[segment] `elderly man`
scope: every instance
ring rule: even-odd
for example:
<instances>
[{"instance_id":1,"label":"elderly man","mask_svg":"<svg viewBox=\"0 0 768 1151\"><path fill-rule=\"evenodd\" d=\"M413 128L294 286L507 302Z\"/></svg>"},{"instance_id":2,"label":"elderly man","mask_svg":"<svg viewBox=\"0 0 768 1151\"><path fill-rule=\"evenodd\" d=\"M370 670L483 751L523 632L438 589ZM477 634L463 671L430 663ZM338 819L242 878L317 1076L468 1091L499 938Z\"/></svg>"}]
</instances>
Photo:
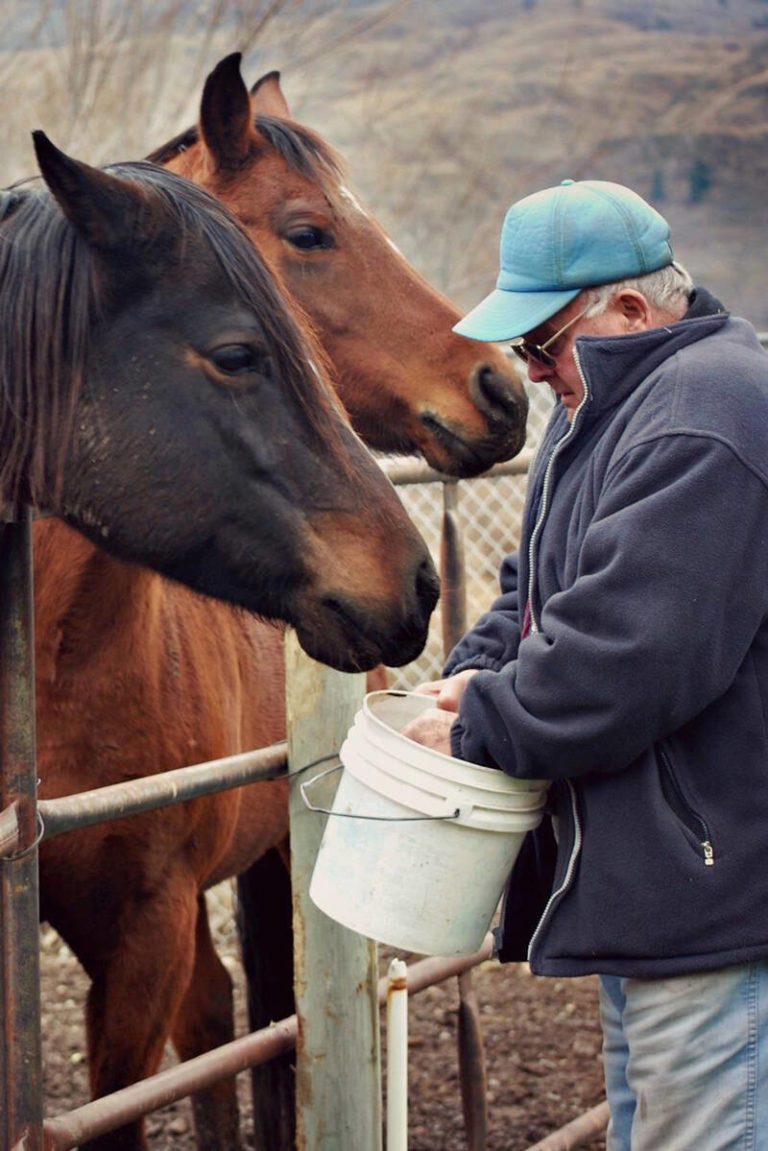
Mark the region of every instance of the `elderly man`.
<instances>
[{"instance_id":1,"label":"elderly man","mask_svg":"<svg viewBox=\"0 0 768 1151\"><path fill-rule=\"evenodd\" d=\"M549 384L555 408L531 472L520 549L501 568L502 595L451 654L442 681L421 688L437 697L438 708L407 732L430 746L522 778L548 778L550 819L526 838L505 898L500 935L501 960L528 959L535 973L561 977L599 973L611 1151L709 1151L768 1147L768 359L749 323L732 317L673 260L667 222L633 191L610 182L569 180L514 203L504 221L498 286L456 328L478 340L510 340L533 382Z\"/></svg>"}]
</instances>

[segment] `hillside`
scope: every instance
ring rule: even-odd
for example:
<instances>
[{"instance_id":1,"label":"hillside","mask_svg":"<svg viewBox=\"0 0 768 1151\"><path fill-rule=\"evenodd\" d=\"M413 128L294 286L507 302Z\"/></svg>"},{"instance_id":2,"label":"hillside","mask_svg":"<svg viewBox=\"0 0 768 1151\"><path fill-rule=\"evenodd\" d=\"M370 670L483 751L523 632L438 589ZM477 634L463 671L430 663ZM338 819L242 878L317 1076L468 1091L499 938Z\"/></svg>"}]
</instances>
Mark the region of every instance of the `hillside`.
<instances>
[{"instance_id":1,"label":"hillside","mask_svg":"<svg viewBox=\"0 0 768 1151\"><path fill-rule=\"evenodd\" d=\"M280 12L254 39L253 30L268 4L219 3L220 23L204 36L207 4L190 7L161 0L131 21L115 26L115 12L132 10L105 0L58 0L35 33L29 33L29 12L42 6L16 0L15 14L0 18L0 70L7 114L0 128L6 183L33 169L27 133L41 125L61 144L94 163L141 155L193 120L205 72L226 52L245 45L247 79L278 67L294 113L335 143L348 160L353 182L409 257L462 306L471 306L494 282L499 225L510 200L568 176L614 179L633 185L670 217L677 256L733 308L768 329L768 306L762 256L768 218L764 188L768 175L768 1L760 0L522 0L510 3L470 0L396 0L391 3L284 1Z\"/></svg>"}]
</instances>

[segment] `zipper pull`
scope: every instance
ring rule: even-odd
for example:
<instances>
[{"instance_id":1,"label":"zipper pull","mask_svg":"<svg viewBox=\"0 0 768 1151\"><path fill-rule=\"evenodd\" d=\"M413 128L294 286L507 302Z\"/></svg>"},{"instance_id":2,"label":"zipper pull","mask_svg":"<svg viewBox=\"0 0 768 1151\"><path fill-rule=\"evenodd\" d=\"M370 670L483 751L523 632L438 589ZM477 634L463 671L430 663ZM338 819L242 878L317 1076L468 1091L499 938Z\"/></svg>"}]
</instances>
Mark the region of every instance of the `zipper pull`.
<instances>
[{"instance_id":1,"label":"zipper pull","mask_svg":"<svg viewBox=\"0 0 768 1151\"><path fill-rule=\"evenodd\" d=\"M704 861L706 866L714 866L714 851L711 843L708 839L701 843L704 853Z\"/></svg>"}]
</instances>

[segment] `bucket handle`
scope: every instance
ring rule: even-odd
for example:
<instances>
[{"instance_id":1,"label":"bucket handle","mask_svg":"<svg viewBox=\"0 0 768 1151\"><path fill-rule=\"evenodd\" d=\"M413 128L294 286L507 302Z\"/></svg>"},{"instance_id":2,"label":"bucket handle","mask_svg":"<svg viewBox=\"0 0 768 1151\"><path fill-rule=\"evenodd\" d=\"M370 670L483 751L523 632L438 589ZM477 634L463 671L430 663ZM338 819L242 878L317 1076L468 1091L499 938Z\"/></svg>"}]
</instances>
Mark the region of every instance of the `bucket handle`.
<instances>
[{"instance_id":1,"label":"bucket handle","mask_svg":"<svg viewBox=\"0 0 768 1151\"><path fill-rule=\"evenodd\" d=\"M340 763L319 773L310 780L300 783L299 787L302 799L308 810L339 818L346 818L384 822L438 821L452 820L458 818L460 814L460 808L456 808L453 813L436 816L425 815L421 816L388 817L384 816L364 815L348 812L339 812L314 805L307 795L307 789L323 778L343 769L343 764Z\"/></svg>"}]
</instances>

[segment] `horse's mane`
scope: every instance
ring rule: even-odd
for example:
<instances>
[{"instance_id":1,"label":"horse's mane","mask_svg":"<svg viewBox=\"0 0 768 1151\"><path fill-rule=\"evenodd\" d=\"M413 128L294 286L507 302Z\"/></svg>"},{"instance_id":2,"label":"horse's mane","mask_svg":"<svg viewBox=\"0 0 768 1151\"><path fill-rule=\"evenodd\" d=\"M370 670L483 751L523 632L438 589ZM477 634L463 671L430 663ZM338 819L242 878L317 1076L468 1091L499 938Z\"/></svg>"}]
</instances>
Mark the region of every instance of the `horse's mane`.
<instances>
[{"instance_id":1,"label":"horse's mane","mask_svg":"<svg viewBox=\"0 0 768 1151\"><path fill-rule=\"evenodd\" d=\"M286 162L291 167L302 175L318 182L323 186L333 186L345 178L344 165L339 155L317 134L304 126L292 121L260 115L254 118L254 126ZM198 127L194 126L181 133L151 153L147 158L150 163L163 164L198 142L200 137Z\"/></svg>"},{"instance_id":2,"label":"horse's mane","mask_svg":"<svg viewBox=\"0 0 768 1151\"><path fill-rule=\"evenodd\" d=\"M109 301L109 268L65 218L43 181L33 179L0 192L0 501L46 502L58 487L72 431L75 408L87 368L91 331ZM149 202L159 217L174 228L182 249L186 240L203 238L217 258L237 294L262 322L266 344L280 378L294 387L313 431L331 450L338 441L337 425L330 417L333 399L318 392L316 377L323 358L289 312L254 247L224 205L187 180L145 161L110 166L107 170L151 190Z\"/></svg>"},{"instance_id":3,"label":"horse's mane","mask_svg":"<svg viewBox=\"0 0 768 1151\"><path fill-rule=\"evenodd\" d=\"M90 252L61 214L44 185L31 183L0 192L0 435L0 500L40 497L51 465L55 471L59 465L58 437L70 436L76 394L81 382L88 340L88 328L94 305L94 287Z\"/></svg>"}]
</instances>

